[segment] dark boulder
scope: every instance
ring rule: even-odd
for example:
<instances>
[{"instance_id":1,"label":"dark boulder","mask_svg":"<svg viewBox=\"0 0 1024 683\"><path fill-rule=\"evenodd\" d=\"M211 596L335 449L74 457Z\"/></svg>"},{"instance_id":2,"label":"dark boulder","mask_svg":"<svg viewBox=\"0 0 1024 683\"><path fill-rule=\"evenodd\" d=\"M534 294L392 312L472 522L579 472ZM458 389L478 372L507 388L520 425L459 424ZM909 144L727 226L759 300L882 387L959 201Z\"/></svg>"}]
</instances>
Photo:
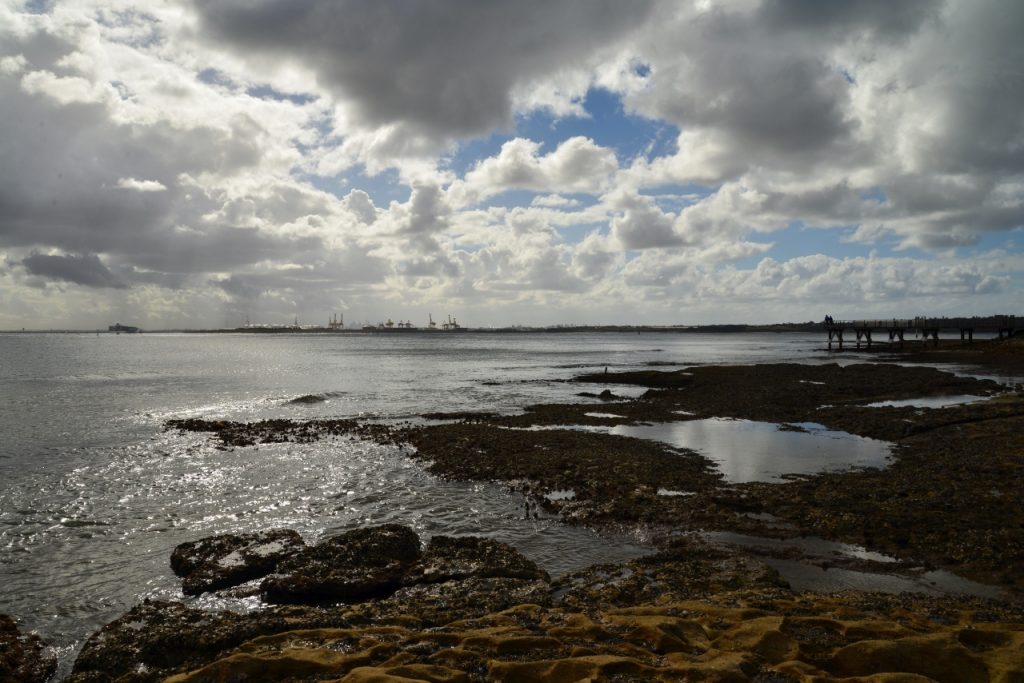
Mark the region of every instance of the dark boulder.
<instances>
[{"instance_id":1,"label":"dark boulder","mask_svg":"<svg viewBox=\"0 0 1024 683\"><path fill-rule=\"evenodd\" d=\"M44 643L36 634L22 634L13 619L0 613L0 681L9 681L21 683L45 683L55 671L57 663L53 656L44 652Z\"/></svg>"},{"instance_id":2,"label":"dark boulder","mask_svg":"<svg viewBox=\"0 0 1024 683\"><path fill-rule=\"evenodd\" d=\"M391 524L358 529L325 540L317 545L306 549L281 563L275 574L268 577L260 584L264 601L280 604L316 604L359 601L389 595L401 585L403 577L409 568L420 556L420 542L415 532L405 526Z\"/></svg>"},{"instance_id":3,"label":"dark boulder","mask_svg":"<svg viewBox=\"0 0 1024 683\"><path fill-rule=\"evenodd\" d=\"M404 580L405 585L465 580L471 577L488 578L507 578L548 581L550 577L533 562L509 545L488 538L435 536L431 538L422 557L409 571Z\"/></svg>"},{"instance_id":4,"label":"dark boulder","mask_svg":"<svg viewBox=\"0 0 1024 683\"><path fill-rule=\"evenodd\" d=\"M606 401L613 401L620 400L624 398L615 394L608 389L605 389L599 393L587 392L578 392L576 395L581 397L594 398Z\"/></svg>"},{"instance_id":5,"label":"dark boulder","mask_svg":"<svg viewBox=\"0 0 1024 683\"><path fill-rule=\"evenodd\" d=\"M313 404L326 402L328 400L325 396L317 394L308 394L297 397L285 402L288 404L293 404L297 405L302 404Z\"/></svg>"},{"instance_id":6,"label":"dark boulder","mask_svg":"<svg viewBox=\"0 0 1024 683\"><path fill-rule=\"evenodd\" d=\"M197 595L205 592L233 586L271 574L281 561L294 555L306 547L302 537L295 531L287 529L279 529L257 533L220 535L178 545L171 555L171 566L176 575L183 577L183 592L188 595Z\"/></svg>"}]
</instances>

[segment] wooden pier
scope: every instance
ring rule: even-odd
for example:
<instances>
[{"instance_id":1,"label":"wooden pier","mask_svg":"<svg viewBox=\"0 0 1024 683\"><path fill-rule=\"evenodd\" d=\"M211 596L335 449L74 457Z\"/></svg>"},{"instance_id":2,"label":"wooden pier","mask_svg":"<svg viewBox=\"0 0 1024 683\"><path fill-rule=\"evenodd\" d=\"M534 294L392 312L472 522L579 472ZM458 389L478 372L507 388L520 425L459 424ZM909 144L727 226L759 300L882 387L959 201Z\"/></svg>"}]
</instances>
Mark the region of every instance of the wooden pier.
<instances>
[{"instance_id":1,"label":"wooden pier","mask_svg":"<svg viewBox=\"0 0 1024 683\"><path fill-rule=\"evenodd\" d=\"M995 332L1000 339L1012 336L1020 329L1024 329L1024 323L1018 321L1017 316L990 316L969 318L928 318L864 320L835 320L823 323L828 335L828 347L831 351L834 343L838 343L838 349L842 351L844 344L844 336L851 332L855 337L856 348L860 349L863 342L869 350L874 340L874 335L887 335L889 345L898 342L901 349L908 334L916 334L926 343L930 338L938 346L940 331L959 331L961 341L968 343L973 341L974 332Z\"/></svg>"}]
</instances>

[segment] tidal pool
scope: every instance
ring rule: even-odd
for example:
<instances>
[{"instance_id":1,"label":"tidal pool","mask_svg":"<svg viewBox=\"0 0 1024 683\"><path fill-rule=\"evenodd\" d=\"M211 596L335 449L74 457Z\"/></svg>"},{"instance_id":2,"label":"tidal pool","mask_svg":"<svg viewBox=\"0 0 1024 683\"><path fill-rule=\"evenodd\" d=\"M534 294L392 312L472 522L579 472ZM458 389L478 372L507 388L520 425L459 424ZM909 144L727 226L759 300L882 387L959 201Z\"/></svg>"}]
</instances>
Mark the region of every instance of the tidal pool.
<instances>
[{"instance_id":1,"label":"tidal pool","mask_svg":"<svg viewBox=\"0 0 1024 683\"><path fill-rule=\"evenodd\" d=\"M866 404L866 407L905 407L928 408L939 408L972 403L988 400L986 396L966 395L958 395L956 396L923 397L899 400L890 400L882 401Z\"/></svg>"},{"instance_id":2,"label":"tidal pool","mask_svg":"<svg viewBox=\"0 0 1024 683\"><path fill-rule=\"evenodd\" d=\"M715 462L727 481L732 483L781 481L789 474L811 474L828 470L886 466L890 452L890 443L828 429L816 423L802 423L783 429L779 424L736 419L710 418L672 423L645 425L620 425L609 430L614 434L660 441L695 451Z\"/></svg>"},{"instance_id":3,"label":"tidal pool","mask_svg":"<svg viewBox=\"0 0 1024 683\"><path fill-rule=\"evenodd\" d=\"M889 564L895 566L900 562L897 558L869 550L860 546L831 541L812 536L777 539L753 536L731 532L707 532L703 535L712 542L751 549L797 591L833 592L847 590L874 591L892 593L910 592L932 594L958 594L1003 600L1006 594L1002 589L970 580L942 570L911 572L903 574L856 570L829 566L819 566L818 562L841 558L867 560L883 566ZM787 551L798 551L806 559L793 559L784 557Z\"/></svg>"}]
</instances>

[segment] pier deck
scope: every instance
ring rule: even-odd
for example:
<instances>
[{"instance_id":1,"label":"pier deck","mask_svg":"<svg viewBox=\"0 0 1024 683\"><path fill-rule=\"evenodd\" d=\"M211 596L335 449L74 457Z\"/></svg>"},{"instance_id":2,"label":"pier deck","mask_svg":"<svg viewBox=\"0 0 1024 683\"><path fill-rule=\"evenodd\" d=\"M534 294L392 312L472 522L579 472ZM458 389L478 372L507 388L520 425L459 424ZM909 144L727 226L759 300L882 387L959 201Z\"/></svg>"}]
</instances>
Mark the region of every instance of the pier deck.
<instances>
[{"instance_id":1,"label":"pier deck","mask_svg":"<svg viewBox=\"0 0 1024 683\"><path fill-rule=\"evenodd\" d=\"M889 344L898 342L902 349L907 333L913 333L921 337L925 342L931 338L937 346L940 331L959 331L961 341L972 342L975 332L996 332L999 338L1012 336L1020 329L1024 329L1024 324L1015 316L991 316L968 318L931 318L860 320L834 320L823 324L828 334L828 348L832 351L833 343L837 343L840 351L844 347L844 335L849 332L854 332L857 349L861 348L861 344L865 342L867 348L871 348L874 334L887 334Z\"/></svg>"}]
</instances>

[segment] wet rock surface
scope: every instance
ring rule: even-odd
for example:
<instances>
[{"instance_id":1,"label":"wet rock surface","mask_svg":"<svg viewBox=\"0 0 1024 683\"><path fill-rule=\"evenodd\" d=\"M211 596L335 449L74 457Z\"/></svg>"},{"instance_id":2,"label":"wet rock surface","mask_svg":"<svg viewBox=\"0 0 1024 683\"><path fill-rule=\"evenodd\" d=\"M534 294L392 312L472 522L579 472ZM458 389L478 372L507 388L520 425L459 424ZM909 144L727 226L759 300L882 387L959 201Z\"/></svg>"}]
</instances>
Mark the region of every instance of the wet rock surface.
<instances>
[{"instance_id":1,"label":"wet rock surface","mask_svg":"<svg viewBox=\"0 0 1024 683\"><path fill-rule=\"evenodd\" d=\"M436 627L460 618L477 618L524 603L551 604L551 589L547 574L511 547L489 539L434 537L422 553L418 536L410 529L396 524L356 529L302 550L281 564L281 573L271 578L282 583L288 602L318 604L271 607L246 614L200 611L175 602L147 601L93 635L80 653L70 680L79 683L105 683L109 681L156 681L183 670L200 669L246 643L301 630L367 629L369 625L413 625L417 628ZM264 665L250 680L279 680L285 669L276 668L273 661L262 660ZM221 536L198 542L198 548L249 547ZM184 570L203 565L194 552L179 553L175 565ZM273 531L274 538L291 539L293 531ZM364 665L379 661L375 654L358 658ZM350 646L356 649L366 636L354 636ZM288 672L306 681L300 674L308 669L301 667Z\"/></svg>"},{"instance_id":2,"label":"wet rock surface","mask_svg":"<svg viewBox=\"0 0 1024 683\"><path fill-rule=\"evenodd\" d=\"M632 438L564 429L536 430L512 430L489 424L453 424L409 429L401 432L400 439L414 447L413 457L429 461L428 470L448 478L513 481L517 487L536 496L542 505L579 521L603 520L620 522L643 520L645 507L639 502L655 497L658 486L686 490L713 489L719 485L721 478L703 457L662 444ZM543 493L569 489L576 493L571 500L548 500Z\"/></svg>"},{"instance_id":3,"label":"wet rock surface","mask_svg":"<svg viewBox=\"0 0 1024 683\"><path fill-rule=\"evenodd\" d=\"M582 376L583 380L658 386L637 400L606 404L615 417L586 415L592 406L547 404L528 407L524 414L471 423L408 428L398 438L414 446L433 472L452 478L509 480L570 521L603 525L637 523L656 528L727 530L778 538L806 533L868 547L908 561L949 569L966 577L1014 589L1024 589L1024 494L1005 485L1024 476L1020 431L1024 423L1024 401L991 381L961 377L932 368L872 364L820 365L771 364L747 366L702 366L680 371L646 371ZM679 421L721 416L789 424L792 430L804 421L894 443L891 464L885 468L803 475L782 483L725 484L702 456L661 444L608 434L558 429L526 430L530 426L630 424ZM996 397L984 402L936 409L865 407L879 400L964 394ZM577 494L570 500L546 500L544 492L571 489ZM657 495L658 488L686 492L678 496ZM767 512L776 522L767 524L760 518Z\"/></svg>"},{"instance_id":4,"label":"wet rock surface","mask_svg":"<svg viewBox=\"0 0 1024 683\"><path fill-rule=\"evenodd\" d=\"M212 433L224 447L247 447L259 444L292 442L299 443L311 443L325 438L351 435L385 441L391 430L381 425L362 423L349 419L325 419L309 420L271 419L246 423L223 420L209 420L197 418L167 420L166 428L186 432Z\"/></svg>"},{"instance_id":5,"label":"wet rock surface","mask_svg":"<svg viewBox=\"0 0 1024 683\"><path fill-rule=\"evenodd\" d=\"M519 579L549 581L550 577L534 563L510 546L487 538L436 536L430 539L422 556L402 580L406 583L433 583L464 580L471 577Z\"/></svg>"},{"instance_id":6,"label":"wet rock surface","mask_svg":"<svg viewBox=\"0 0 1024 683\"><path fill-rule=\"evenodd\" d=\"M345 605L273 607L251 615L196 616L181 606L165 608L171 620L154 631L130 621L85 648L82 660L96 662L96 648L121 642L127 680L276 680L286 675L297 680L632 680L791 681L866 680L1009 681L1024 677L1024 609L1018 597L1024 585L1024 495L1017 484L1024 474L1024 400L992 382L960 377L931 368L872 364L810 366L775 364L618 373L580 377L584 381L649 387L641 398L605 403L596 417L592 403L531 405L522 415L444 414L451 424L360 428L313 423L189 425L233 445L346 433L404 446L442 477L506 482L567 520L614 528L639 526L661 536L658 553L623 564L598 566L547 582L510 550L482 539L435 539L390 575L387 595L368 593ZM702 455L652 442L561 427L671 422L708 417L731 417L782 423L797 431L805 421L895 444L888 467L800 476L782 483L726 484ZM1009 590L1001 601L960 597L850 592L831 595L795 593L752 552L704 543L680 531L722 529L775 539L810 534L883 552L899 560L847 559L843 567L913 573L938 566ZM963 394L996 396L981 403L934 409L865 407L873 401ZM193 655L185 656L170 623L178 620L177 631L209 631ZM76 667L75 681L108 681L93 669ZM306 567L313 584L329 572L312 560ZM549 499L545 494L572 489L574 496ZM354 554L338 566L356 567ZM687 495L658 495L659 488Z\"/></svg>"},{"instance_id":7,"label":"wet rock surface","mask_svg":"<svg viewBox=\"0 0 1024 683\"><path fill-rule=\"evenodd\" d=\"M171 423L176 428L212 432L225 443L241 444L280 440L312 440L337 433L357 434L384 443L409 445L411 456L427 462L429 471L447 478L506 482L570 522L617 527L624 525L722 530L774 537L806 533L855 544L1017 590L1024 587L1024 493L1005 482L1019 481L1024 473L1019 435L1024 417L1024 399L989 380L961 377L934 368L881 364L824 365L766 364L743 366L698 366L679 371L650 370L584 375L578 380L653 387L638 399L603 403L606 413L594 414L592 404L541 404L528 407L521 415L497 415L477 411L449 424L412 426L355 425L347 421L273 421L247 424L193 420ZM725 484L710 462L701 455L660 443L563 426L601 427L709 418L728 417L789 424L793 429L806 422L894 443L891 463L883 470L854 470L795 477L784 483ZM930 409L908 407L868 408L869 403L886 400L966 394L996 397L979 403ZM572 489L572 498L550 500L545 494ZM658 495L659 490L681 491L687 495ZM758 518L767 513L779 522L769 524Z\"/></svg>"},{"instance_id":8,"label":"wet rock surface","mask_svg":"<svg viewBox=\"0 0 1024 683\"><path fill-rule=\"evenodd\" d=\"M305 548L305 543L300 535L292 530L281 529L249 534L225 534L182 544L176 547L171 556L170 563L175 574L183 578L183 592L187 595L194 595L237 585L272 573L280 562Z\"/></svg>"},{"instance_id":9,"label":"wet rock surface","mask_svg":"<svg viewBox=\"0 0 1024 683\"><path fill-rule=\"evenodd\" d=\"M90 638L70 679L74 683L135 682L383 680L454 681L516 680L537 681L594 680L826 681L846 677L891 676L872 680L913 680L912 674L940 681L1011 680L1024 671L1024 613L989 601L851 592L828 596L788 592L773 572L757 562L683 536L664 552L621 565L595 567L550 584L540 580L471 577L465 580L405 587L388 598L350 605L273 607L246 615L204 612L175 603L146 602Z\"/></svg>"},{"instance_id":10,"label":"wet rock surface","mask_svg":"<svg viewBox=\"0 0 1024 683\"><path fill-rule=\"evenodd\" d=\"M57 664L55 657L45 651L45 644L36 634L23 633L12 618L6 615L0 614L0 681L15 683L45 683L55 671Z\"/></svg>"},{"instance_id":11,"label":"wet rock surface","mask_svg":"<svg viewBox=\"0 0 1024 683\"><path fill-rule=\"evenodd\" d=\"M406 572L421 555L419 537L408 527L392 524L349 531L339 536L329 538L296 554L279 565L277 573L264 579L260 587L264 601L280 604L309 604L357 601L387 595L399 587Z\"/></svg>"},{"instance_id":12,"label":"wet rock surface","mask_svg":"<svg viewBox=\"0 0 1024 683\"><path fill-rule=\"evenodd\" d=\"M322 403L328 401L326 396L318 394L306 394L286 401L287 404L293 404L297 405Z\"/></svg>"}]
</instances>

